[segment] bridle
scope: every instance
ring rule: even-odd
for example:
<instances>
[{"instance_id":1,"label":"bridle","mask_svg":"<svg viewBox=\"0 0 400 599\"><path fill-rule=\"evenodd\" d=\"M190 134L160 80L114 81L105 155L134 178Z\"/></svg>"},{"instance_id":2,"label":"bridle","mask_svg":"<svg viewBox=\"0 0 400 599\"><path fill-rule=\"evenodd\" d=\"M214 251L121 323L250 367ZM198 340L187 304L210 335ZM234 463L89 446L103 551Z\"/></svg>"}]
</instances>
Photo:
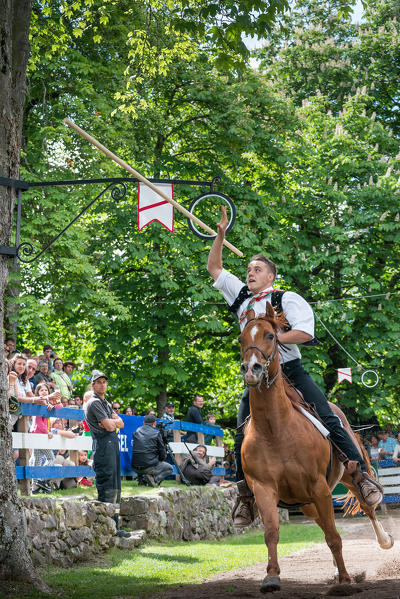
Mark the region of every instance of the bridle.
<instances>
[{"instance_id":1,"label":"bridle","mask_svg":"<svg viewBox=\"0 0 400 599\"><path fill-rule=\"evenodd\" d=\"M269 367L275 359L278 352L278 346L277 335L274 335L274 347L272 351L268 357L263 349L255 345L248 346L243 353L243 358L249 349L254 349L258 350L266 361L263 367L260 382L261 384L262 377L264 377L267 390L274 383L278 376L281 371L281 367L280 366L275 374L271 380L269 378Z\"/></svg>"}]
</instances>

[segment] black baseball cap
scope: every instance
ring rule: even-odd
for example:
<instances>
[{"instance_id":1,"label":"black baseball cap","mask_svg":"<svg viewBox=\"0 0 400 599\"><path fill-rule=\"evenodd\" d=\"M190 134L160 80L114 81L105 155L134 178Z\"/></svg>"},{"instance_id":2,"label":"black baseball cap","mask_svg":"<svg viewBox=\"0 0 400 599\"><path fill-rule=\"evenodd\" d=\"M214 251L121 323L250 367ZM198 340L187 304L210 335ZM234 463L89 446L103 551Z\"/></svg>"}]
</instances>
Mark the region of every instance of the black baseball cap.
<instances>
[{"instance_id":1,"label":"black baseball cap","mask_svg":"<svg viewBox=\"0 0 400 599\"><path fill-rule=\"evenodd\" d=\"M169 402L168 401L165 405L165 407L169 408L171 407L175 407L175 405L173 403Z\"/></svg>"},{"instance_id":2,"label":"black baseball cap","mask_svg":"<svg viewBox=\"0 0 400 599\"><path fill-rule=\"evenodd\" d=\"M153 424L157 420L156 416L152 414L149 414L144 417L144 423L149 424Z\"/></svg>"}]
</instances>

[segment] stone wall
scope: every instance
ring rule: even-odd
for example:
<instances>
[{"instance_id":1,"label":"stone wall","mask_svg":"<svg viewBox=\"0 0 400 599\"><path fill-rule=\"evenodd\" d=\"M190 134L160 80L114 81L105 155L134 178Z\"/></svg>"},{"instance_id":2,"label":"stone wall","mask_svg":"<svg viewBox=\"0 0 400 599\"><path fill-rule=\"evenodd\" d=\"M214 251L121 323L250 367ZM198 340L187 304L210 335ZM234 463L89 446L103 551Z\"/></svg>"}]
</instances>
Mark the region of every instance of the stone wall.
<instances>
[{"instance_id":1,"label":"stone wall","mask_svg":"<svg viewBox=\"0 0 400 599\"><path fill-rule=\"evenodd\" d=\"M236 499L236 488L220 489L213 487L193 487L189 489L162 489L157 496L135 496L122 499L120 510L122 525L134 530L139 528L145 530L148 536L153 538L168 537L173 539L190 541L204 539L220 538L237 532L231 518L231 512ZM287 510L279 510L281 523L289 520ZM259 517L254 524L257 528L261 525Z\"/></svg>"},{"instance_id":2,"label":"stone wall","mask_svg":"<svg viewBox=\"0 0 400 599\"><path fill-rule=\"evenodd\" d=\"M122 498L120 508L120 525L132 531L131 537L126 539L115 537L116 528L113 518L116 506L95 501L65 500L43 497L21 498L26 512L28 547L35 563L40 564L52 563L61 566L69 566L76 562L82 562L114 545L123 549L131 549L142 543L146 537L193 541L204 539L217 539L237 532L232 523L231 512L236 496L236 488L220 489L213 487L192 487L188 489L177 489L171 488L161 489L157 495L144 495ZM288 521L288 511L279 509L281 522ZM258 518L254 526L261 526Z\"/></svg>"},{"instance_id":3,"label":"stone wall","mask_svg":"<svg viewBox=\"0 0 400 599\"><path fill-rule=\"evenodd\" d=\"M76 562L85 560L107 549L114 544L116 526L112 517L116 511L114 505L93 501L89 502L72 500L64 501L55 500L48 497L25 498L21 499L25 508L27 527L27 535L28 547L35 563L40 564L51 563L61 566L69 566Z\"/></svg>"}]
</instances>

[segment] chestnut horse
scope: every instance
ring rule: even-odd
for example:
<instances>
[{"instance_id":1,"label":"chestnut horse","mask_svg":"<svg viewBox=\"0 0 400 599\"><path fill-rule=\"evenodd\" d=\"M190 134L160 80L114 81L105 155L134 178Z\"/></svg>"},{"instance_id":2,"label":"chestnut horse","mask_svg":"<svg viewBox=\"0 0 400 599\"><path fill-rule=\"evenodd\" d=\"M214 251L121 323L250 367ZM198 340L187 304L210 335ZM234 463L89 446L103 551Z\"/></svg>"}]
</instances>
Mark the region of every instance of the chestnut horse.
<instances>
[{"instance_id":1,"label":"chestnut horse","mask_svg":"<svg viewBox=\"0 0 400 599\"><path fill-rule=\"evenodd\" d=\"M330 443L296 407L286 393L280 366L277 333L279 326L272 307L267 303L266 315L249 320L240 336L242 365L241 369L250 392L250 419L246 427L242 450L242 465L248 485L252 491L265 529L265 540L268 550L267 574L260 589L263 593L280 589L280 570L277 557L277 546L279 538L279 522L277 506L279 500L289 504L303 503L302 511L305 515L314 519L324 532L326 542L331 551L338 570L339 583L350 583L350 577L346 570L342 554L342 541L335 525L332 497L332 490L340 480L358 500L361 508L370 519L380 546L385 549L393 547L393 539L377 520L374 509L364 503L349 474L333 452L332 461ZM359 444L342 412L330 403L332 409L341 417L343 424L369 465L365 449ZM328 482L326 477L331 459L331 465Z\"/></svg>"}]
</instances>

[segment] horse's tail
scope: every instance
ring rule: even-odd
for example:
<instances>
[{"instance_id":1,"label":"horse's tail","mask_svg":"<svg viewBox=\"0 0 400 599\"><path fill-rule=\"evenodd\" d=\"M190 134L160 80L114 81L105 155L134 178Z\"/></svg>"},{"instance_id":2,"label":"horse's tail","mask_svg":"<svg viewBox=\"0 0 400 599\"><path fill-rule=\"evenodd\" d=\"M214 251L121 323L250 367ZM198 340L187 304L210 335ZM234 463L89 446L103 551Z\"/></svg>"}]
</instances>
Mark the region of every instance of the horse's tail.
<instances>
[{"instance_id":1,"label":"horse's tail","mask_svg":"<svg viewBox=\"0 0 400 599\"><path fill-rule=\"evenodd\" d=\"M372 469L370 459L368 453L363 444L361 438L361 436L353 431L353 433L356 438L363 458L365 463L366 463L368 471L368 473L372 478L376 479L374 470Z\"/></svg>"},{"instance_id":2,"label":"horse's tail","mask_svg":"<svg viewBox=\"0 0 400 599\"><path fill-rule=\"evenodd\" d=\"M347 493L348 494L335 498L336 503L342 503L341 509L344 511L344 518L348 515L355 515L363 510L362 509L359 500L355 496L349 489Z\"/></svg>"}]
</instances>

